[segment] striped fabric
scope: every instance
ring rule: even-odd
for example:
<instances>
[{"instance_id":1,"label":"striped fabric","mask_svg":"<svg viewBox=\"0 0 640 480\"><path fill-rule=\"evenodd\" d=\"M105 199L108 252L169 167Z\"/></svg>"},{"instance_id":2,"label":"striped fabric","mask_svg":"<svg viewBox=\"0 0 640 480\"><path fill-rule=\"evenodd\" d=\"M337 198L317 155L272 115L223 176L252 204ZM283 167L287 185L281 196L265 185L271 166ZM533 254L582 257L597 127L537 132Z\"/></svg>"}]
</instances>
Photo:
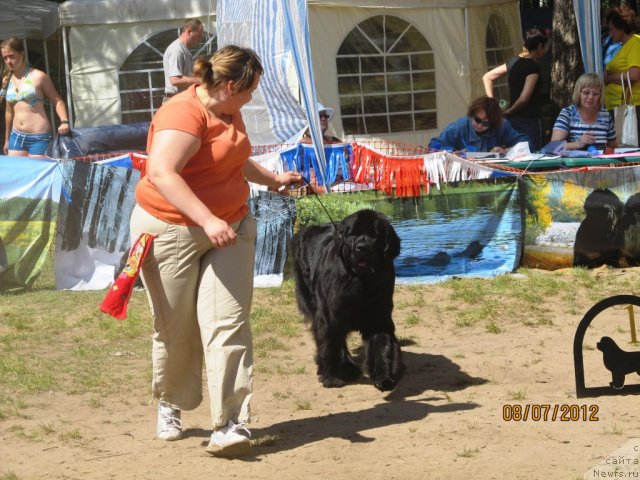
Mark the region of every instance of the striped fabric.
<instances>
[{"instance_id":1,"label":"striped fabric","mask_svg":"<svg viewBox=\"0 0 640 480\"><path fill-rule=\"evenodd\" d=\"M301 0L218 0L216 14L219 47L229 44L234 44L249 47L255 50L261 58L265 71L253 100L243 108L243 117L252 143L263 144L273 144L288 143L310 124L311 137L316 145L323 145L319 119L309 44L309 35L306 0ZM302 107L291 93L291 89L287 82L289 66L293 63L295 67L302 96ZM318 148L315 153L319 161L320 178L325 178L326 162L323 148Z\"/></svg>"},{"instance_id":2,"label":"striped fabric","mask_svg":"<svg viewBox=\"0 0 640 480\"><path fill-rule=\"evenodd\" d=\"M600 19L600 0L573 0L573 5L575 13L581 49L582 57L585 69L585 73L603 73Z\"/></svg>"},{"instance_id":3,"label":"striped fabric","mask_svg":"<svg viewBox=\"0 0 640 480\"><path fill-rule=\"evenodd\" d=\"M606 145L607 141L615 139L616 137L614 126L609 114L604 108L599 111L596 120L595 124L587 124L583 122L575 105L571 105L562 109L552 129L557 129L565 131L569 133L567 142L577 142L583 134L588 133L595 135L597 149L603 149Z\"/></svg>"}]
</instances>

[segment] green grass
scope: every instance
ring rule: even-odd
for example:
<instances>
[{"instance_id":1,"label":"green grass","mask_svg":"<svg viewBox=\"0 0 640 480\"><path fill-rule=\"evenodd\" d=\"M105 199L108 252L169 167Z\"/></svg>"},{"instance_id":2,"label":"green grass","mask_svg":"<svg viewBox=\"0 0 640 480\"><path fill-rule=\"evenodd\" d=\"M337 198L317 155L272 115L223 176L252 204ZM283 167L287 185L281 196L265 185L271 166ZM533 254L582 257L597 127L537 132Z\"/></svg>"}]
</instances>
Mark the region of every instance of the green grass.
<instances>
[{"instance_id":1,"label":"green grass","mask_svg":"<svg viewBox=\"0 0 640 480\"><path fill-rule=\"evenodd\" d=\"M526 399L526 390L519 390L515 391L508 391L507 396L507 400L512 401L521 401Z\"/></svg>"}]
</instances>

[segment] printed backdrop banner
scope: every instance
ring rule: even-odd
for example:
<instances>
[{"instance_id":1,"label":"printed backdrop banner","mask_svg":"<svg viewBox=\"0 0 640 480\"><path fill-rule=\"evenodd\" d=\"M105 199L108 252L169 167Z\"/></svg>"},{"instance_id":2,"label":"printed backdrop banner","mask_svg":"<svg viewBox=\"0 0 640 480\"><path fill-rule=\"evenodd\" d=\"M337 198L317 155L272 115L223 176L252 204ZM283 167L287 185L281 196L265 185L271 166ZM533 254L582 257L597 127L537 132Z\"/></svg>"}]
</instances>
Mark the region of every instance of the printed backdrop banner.
<instances>
[{"instance_id":1,"label":"printed backdrop banner","mask_svg":"<svg viewBox=\"0 0 640 480\"><path fill-rule=\"evenodd\" d=\"M296 211L295 198L271 192L261 191L249 201L250 209L256 220L257 226L257 232L254 274L254 287L261 288L278 286L282 283L287 254L287 246L292 237Z\"/></svg>"},{"instance_id":2,"label":"printed backdrop banner","mask_svg":"<svg viewBox=\"0 0 640 480\"><path fill-rule=\"evenodd\" d=\"M125 168L71 161L62 162L63 180L63 200L60 206L60 217L56 240L56 252L54 264L57 289L88 290L104 289L111 284L126 260L131 244L129 229L129 221L135 202L135 188L140 177L139 171Z\"/></svg>"},{"instance_id":3,"label":"printed backdrop banner","mask_svg":"<svg viewBox=\"0 0 640 480\"><path fill-rule=\"evenodd\" d=\"M432 189L431 194L417 197L388 197L375 192L335 193L321 196L322 201L334 216L336 221L359 209L371 208L384 214L389 218L401 241L401 255L395 260L396 284L413 284L434 283L456 277L490 277L514 271L519 265L522 241L522 219L518 184L515 177L442 184L440 190ZM306 198L298 204L298 219L305 224L327 223L327 219L316 198Z\"/></svg>"},{"instance_id":4,"label":"printed backdrop banner","mask_svg":"<svg viewBox=\"0 0 640 480\"><path fill-rule=\"evenodd\" d=\"M606 265L615 267L640 266L640 192L640 166L608 168L538 174L534 174L524 177L526 209L526 222L523 265L536 268L553 269L575 266L591 268Z\"/></svg>"},{"instance_id":5,"label":"printed backdrop banner","mask_svg":"<svg viewBox=\"0 0 640 480\"><path fill-rule=\"evenodd\" d=\"M409 198L393 198L385 201L385 208L376 205L376 209L388 215L401 241L401 254L396 260L396 284L434 283L456 277L490 277L514 271L519 266L522 240L522 219L518 184L516 178L504 178L499 180L479 180L455 183L442 184L440 190L431 189L431 195Z\"/></svg>"},{"instance_id":6,"label":"printed backdrop banner","mask_svg":"<svg viewBox=\"0 0 640 480\"><path fill-rule=\"evenodd\" d=\"M0 156L0 227L0 292L19 291L31 286L41 271L54 235L60 194L60 176L57 170L57 162L48 160L31 158Z\"/></svg>"}]
</instances>

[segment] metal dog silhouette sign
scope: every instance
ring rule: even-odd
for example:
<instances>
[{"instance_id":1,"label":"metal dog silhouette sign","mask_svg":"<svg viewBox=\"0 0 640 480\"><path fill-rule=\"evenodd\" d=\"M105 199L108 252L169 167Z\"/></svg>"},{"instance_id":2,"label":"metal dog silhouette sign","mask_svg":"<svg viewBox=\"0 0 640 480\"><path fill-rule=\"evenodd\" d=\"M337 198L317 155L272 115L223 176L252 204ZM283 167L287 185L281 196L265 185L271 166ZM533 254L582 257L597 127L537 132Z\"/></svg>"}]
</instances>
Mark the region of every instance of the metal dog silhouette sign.
<instances>
[{"instance_id":1,"label":"metal dog silhouette sign","mask_svg":"<svg viewBox=\"0 0 640 480\"><path fill-rule=\"evenodd\" d=\"M586 331L595 317L606 309L620 305L628 305L631 336L631 343L637 343L635 321L633 310L634 305L640 307L640 297L631 295L618 295L604 299L593 306L585 315L579 324L574 337L573 349L577 398L594 397L608 395L623 395L640 393L640 384L628 384L627 375L635 373L640 375L640 350L634 351L626 351L619 347L611 337L604 336L597 342L596 347L601 352L604 366L611 374L611 381L608 386L586 387L585 380L583 354L583 344Z\"/></svg>"}]
</instances>

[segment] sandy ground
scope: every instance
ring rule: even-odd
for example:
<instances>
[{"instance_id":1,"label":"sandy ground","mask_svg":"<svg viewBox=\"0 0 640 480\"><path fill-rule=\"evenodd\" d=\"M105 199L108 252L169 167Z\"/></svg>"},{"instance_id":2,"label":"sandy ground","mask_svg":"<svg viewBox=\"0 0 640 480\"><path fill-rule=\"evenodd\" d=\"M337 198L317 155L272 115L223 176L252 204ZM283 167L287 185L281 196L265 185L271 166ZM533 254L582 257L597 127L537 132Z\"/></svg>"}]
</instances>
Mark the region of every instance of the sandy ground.
<instances>
[{"instance_id":1,"label":"sandy ground","mask_svg":"<svg viewBox=\"0 0 640 480\"><path fill-rule=\"evenodd\" d=\"M576 479L631 440L640 437L638 397L634 395L576 399L572 346L576 326L593 301L568 314L561 301L552 299L545 305L552 319L552 325L528 326L516 318L501 325L502 332L490 333L480 324L465 328L455 327L447 307L451 291L437 284L423 287L401 287L396 295L398 333L405 341L406 376L391 394L380 393L363 377L362 382L339 389L323 389L314 374L312 340L308 331L291 342L287 351L257 359L252 429L256 443L250 456L233 461L208 457L203 448L210 433L208 403L183 414L187 438L169 443L154 439L156 407L144 382L133 385L133 394L103 399L98 409L88 396L47 393L28 399L23 418L0 419L0 477L26 479L158 479L244 478L261 479L345 478L392 479ZM603 334L614 336L627 351L638 347L624 342L629 330L626 310L618 309L603 313L603 319L586 333L584 353L587 386L607 385L610 379L595 344ZM15 433L18 426L23 432L36 431L43 426L80 432L78 441L54 434L33 439ZM530 409L527 420L509 421L503 414L513 412L512 405ZM576 405L574 418L560 419L565 405ZM549 405L547 419L531 419L533 412L542 412ZM135 359L140 369L148 369L148 358ZM416 295L422 295L426 302L410 305ZM627 383L640 383L634 374L627 376ZM290 373L296 365L306 366L305 371ZM413 314L413 323L401 320Z\"/></svg>"}]
</instances>

